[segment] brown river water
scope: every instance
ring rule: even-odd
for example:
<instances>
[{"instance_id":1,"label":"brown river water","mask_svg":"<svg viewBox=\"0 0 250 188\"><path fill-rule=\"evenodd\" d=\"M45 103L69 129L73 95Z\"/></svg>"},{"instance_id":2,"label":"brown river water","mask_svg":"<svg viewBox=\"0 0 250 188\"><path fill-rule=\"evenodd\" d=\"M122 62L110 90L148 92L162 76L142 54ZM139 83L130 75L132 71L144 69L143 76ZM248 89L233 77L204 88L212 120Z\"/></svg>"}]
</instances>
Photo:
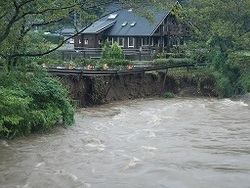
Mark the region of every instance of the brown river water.
<instances>
[{"instance_id":1,"label":"brown river water","mask_svg":"<svg viewBox=\"0 0 250 188\"><path fill-rule=\"evenodd\" d=\"M7 188L127 188L209 188L213 187L226 188L250 187L250 94L238 99L187 98L161 99L153 99L126 101L79 110L76 114L76 125L68 128L60 128L52 134L34 135L25 138L19 138L11 141L7 140L0 140L0 188Z\"/></svg>"}]
</instances>

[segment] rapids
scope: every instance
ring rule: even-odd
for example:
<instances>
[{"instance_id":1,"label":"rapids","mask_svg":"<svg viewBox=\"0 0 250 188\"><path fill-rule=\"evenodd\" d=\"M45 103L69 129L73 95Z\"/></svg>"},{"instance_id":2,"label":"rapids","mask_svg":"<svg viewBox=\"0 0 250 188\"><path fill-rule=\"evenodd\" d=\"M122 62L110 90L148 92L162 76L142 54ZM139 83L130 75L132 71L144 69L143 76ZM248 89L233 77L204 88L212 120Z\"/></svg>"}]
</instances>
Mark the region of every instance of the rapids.
<instances>
[{"instance_id":1,"label":"rapids","mask_svg":"<svg viewBox=\"0 0 250 188\"><path fill-rule=\"evenodd\" d=\"M190 98L160 99L148 99L118 102L86 109L79 109L75 115L76 125L68 128L60 128L52 134L34 135L24 138L20 138L13 140L0 140L0 188L67 188L71 187L80 188L161 188L205 188L218 187L222 188L237 187L245 188L250 186L250 94L244 97L236 99Z\"/></svg>"}]
</instances>

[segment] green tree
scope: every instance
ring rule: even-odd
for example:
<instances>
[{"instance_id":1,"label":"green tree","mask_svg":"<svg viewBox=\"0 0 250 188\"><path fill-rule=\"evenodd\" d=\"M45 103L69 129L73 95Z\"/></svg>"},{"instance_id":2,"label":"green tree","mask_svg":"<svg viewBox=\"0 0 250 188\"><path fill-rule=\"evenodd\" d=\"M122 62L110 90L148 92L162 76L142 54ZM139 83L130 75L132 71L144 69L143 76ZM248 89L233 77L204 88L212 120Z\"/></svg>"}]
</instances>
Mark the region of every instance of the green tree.
<instances>
[{"instance_id":1,"label":"green tree","mask_svg":"<svg viewBox=\"0 0 250 188\"><path fill-rule=\"evenodd\" d=\"M125 57L121 48L117 42L115 42L115 43L111 45L110 49L107 56L108 56L109 59L117 59L121 60L125 58L123 57Z\"/></svg>"},{"instance_id":2,"label":"green tree","mask_svg":"<svg viewBox=\"0 0 250 188\"><path fill-rule=\"evenodd\" d=\"M34 31L38 28L47 28L53 27L61 22L70 18L78 13L85 19L94 20L95 11L91 12L94 7L103 6L108 2L103 2L91 0L90 1L74 0L10 0L8 1L1 1L0 6L0 58L3 59L6 66L7 71L14 65L21 62L18 60L23 57L34 57L46 55L62 46L67 39L63 41L55 47L51 48L50 43L42 37L39 37ZM75 23L72 22L72 26L75 26L76 34L79 32L76 27ZM32 42L35 37L36 43Z\"/></svg>"},{"instance_id":3,"label":"green tree","mask_svg":"<svg viewBox=\"0 0 250 188\"><path fill-rule=\"evenodd\" d=\"M250 44L250 24L249 20L250 16L250 10L245 7L250 7L250 0L230 0L226 1L222 0L188 0L185 8L187 17L192 24L193 32L193 36L197 41L201 42L206 45L206 47L214 48L218 48L221 52L226 54L232 51L244 50L245 49L250 49L249 42Z\"/></svg>"},{"instance_id":4,"label":"green tree","mask_svg":"<svg viewBox=\"0 0 250 188\"><path fill-rule=\"evenodd\" d=\"M102 1L98 0L90 0L88 1L78 0L9 0L0 2L0 58L3 59L7 71L14 65L21 62L18 60L23 57L34 57L46 55L62 46L67 39L63 41L57 46L52 48L49 42L43 38L33 44L30 36L38 38L33 32L38 28L47 28L52 27L64 21L73 17L74 21L72 24L76 30L76 34L82 30L77 30L75 18L84 20L89 23L96 18L94 14L99 14L100 10L104 9L107 4L114 2L114 0L106 0ZM121 2L126 3L130 8L131 6L138 7L142 7L140 3L145 1L140 0L136 1L121 0ZM161 0L155 0L155 4L159 1L160 4Z\"/></svg>"},{"instance_id":5,"label":"green tree","mask_svg":"<svg viewBox=\"0 0 250 188\"><path fill-rule=\"evenodd\" d=\"M58 121L62 120L65 126L68 125L72 125L74 121L74 109L70 103L67 90L63 87L61 82L55 78L48 76L45 72L41 71L33 73L21 71L11 71L8 76L0 74L0 137L5 137L9 138L26 135L33 132L48 130L55 126Z\"/></svg>"},{"instance_id":6,"label":"green tree","mask_svg":"<svg viewBox=\"0 0 250 188\"><path fill-rule=\"evenodd\" d=\"M110 54L110 42L107 40L106 40L103 45L102 47L102 51L101 58L103 59L107 59L108 57L109 52Z\"/></svg>"},{"instance_id":7,"label":"green tree","mask_svg":"<svg viewBox=\"0 0 250 188\"><path fill-rule=\"evenodd\" d=\"M222 0L187 0L184 13L185 17L184 19L186 23L189 22L192 33L193 40L196 46L196 51L206 56L201 58L211 63L209 66L210 70L215 78L217 93L222 97L228 97L237 94L246 92L250 90L248 86L250 81L249 79L250 65L250 57L242 55L242 51L249 51L250 49L249 42L250 44L250 24L249 20L250 16L250 10L245 7L250 7L250 0L230 0L226 1ZM243 62L238 60L244 58ZM236 59L235 56L239 56Z\"/></svg>"}]
</instances>

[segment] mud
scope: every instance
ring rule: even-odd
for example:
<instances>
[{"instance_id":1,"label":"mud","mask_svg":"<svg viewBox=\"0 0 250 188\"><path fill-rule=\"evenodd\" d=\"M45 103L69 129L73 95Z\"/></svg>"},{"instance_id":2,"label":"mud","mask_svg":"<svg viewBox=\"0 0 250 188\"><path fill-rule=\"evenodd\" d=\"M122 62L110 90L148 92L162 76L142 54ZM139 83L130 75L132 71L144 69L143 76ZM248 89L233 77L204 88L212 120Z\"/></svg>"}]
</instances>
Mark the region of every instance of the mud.
<instances>
[{"instance_id":1,"label":"mud","mask_svg":"<svg viewBox=\"0 0 250 188\"><path fill-rule=\"evenodd\" d=\"M165 92L169 92L179 96L216 96L216 94L213 90L213 82L207 78L201 79L196 77L192 77L185 75L179 75L167 74L164 72L149 72L151 73L125 75L105 77L86 77L68 76L60 77L61 81L68 88L70 96L74 104L78 107L86 107L100 104L109 103L113 101L134 100L132 99L155 97L164 97Z\"/></svg>"}]
</instances>

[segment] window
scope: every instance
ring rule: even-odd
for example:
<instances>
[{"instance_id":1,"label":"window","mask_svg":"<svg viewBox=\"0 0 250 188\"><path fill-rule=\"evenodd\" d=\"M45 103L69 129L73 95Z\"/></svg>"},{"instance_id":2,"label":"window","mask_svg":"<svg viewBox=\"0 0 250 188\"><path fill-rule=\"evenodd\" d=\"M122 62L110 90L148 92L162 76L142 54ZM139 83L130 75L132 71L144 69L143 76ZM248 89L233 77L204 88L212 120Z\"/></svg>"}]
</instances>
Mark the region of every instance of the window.
<instances>
[{"instance_id":1,"label":"window","mask_svg":"<svg viewBox=\"0 0 250 188\"><path fill-rule=\"evenodd\" d=\"M84 39L84 44L87 45L89 44L89 42L87 38Z\"/></svg>"},{"instance_id":2,"label":"window","mask_svg":"<svg viewBox=\"0 0 250 188\"><path fill-rule=\"evenodd\" d=\"M153 46L154 44L154 39L150 37L142 37L141 40L141 45L144 46Z\"/></svg>"},{"instance_id":3,"label":"window","mask_svg":"<svg viewBox=\"0 0 250 188\"><path fill-rule=\"evenodd\" d=\"M150 37L143 37L142 36L141 41L142 46L149 46L150 42Z\"/></svg>"},{"instance_id":4,"label":"window","mask_svg":"<svg viewBox=\"0 0 250 188\"><path fill-rule=\"evenodd\" d=\"M113 37L108 37L108 41L110 42L110 45L112 45L114 41Z\"/></svg>"},{"instance_id":5,"label":"window","mask_svg":"<svg viewBox=\"0 0 250 188\"><path fill-rule=\"evenodd\" d=\"M150 45L153 46L154 46L154 38L150 38L151 40L150 41Z\"/></svg>"},{"instance_id":6,"label":"window","mask_svg":"<svg viewBox=\"0 0 250 188\"><path fill-rule=\"evenodd\" d=\"M132 27L136 25L136 22L134 21L129 25Z\"/></svg>"},{"instance_id":7,"label":"window","mask_svg":"<svg viewBox=\"0 0 250 188\"><path fill-rule=\"evenodd\" d=\"M135 39L134 37L128 37L128 47L134 47Z\"/></svg>"},{"instance_id":8,"label":"window","mask_svg":"<svg viewBox=\"0 0 250 188\"><path fill-rule=\"evenodd\" d=\"M114 13L112 15L111 13L108 17L109 20L111 20L115 19L118 15L119 14Z\"/></svg>"},{"instance_id":9,"label":"window","mask_svg":"<svg viewBox=\"0 0 250 188\"><path fill-rule=\"evenodd\" d=\"M168 33L169 29L169 25L166 25L165 27L165 31L167 31Z\"/></svg>"},{"instance_id":10,"label":"window","mask_svg":"<svg viewBox=\"0 0 250 188\"><path fill-rule=\"evenodd\" d=\"M118 37L118 43L120 47L124 47L124 37Z\"/></svg>"},{"instance_id":11,"label":"window","mask_svg":"<svg viewBox=\"0 0 250 188\"><path fill-rule=\"evenodd\" d=\"M122 25L124 28L126 26L128 22L126 21L124 21Z\"/></svg>"}]
</instances>

